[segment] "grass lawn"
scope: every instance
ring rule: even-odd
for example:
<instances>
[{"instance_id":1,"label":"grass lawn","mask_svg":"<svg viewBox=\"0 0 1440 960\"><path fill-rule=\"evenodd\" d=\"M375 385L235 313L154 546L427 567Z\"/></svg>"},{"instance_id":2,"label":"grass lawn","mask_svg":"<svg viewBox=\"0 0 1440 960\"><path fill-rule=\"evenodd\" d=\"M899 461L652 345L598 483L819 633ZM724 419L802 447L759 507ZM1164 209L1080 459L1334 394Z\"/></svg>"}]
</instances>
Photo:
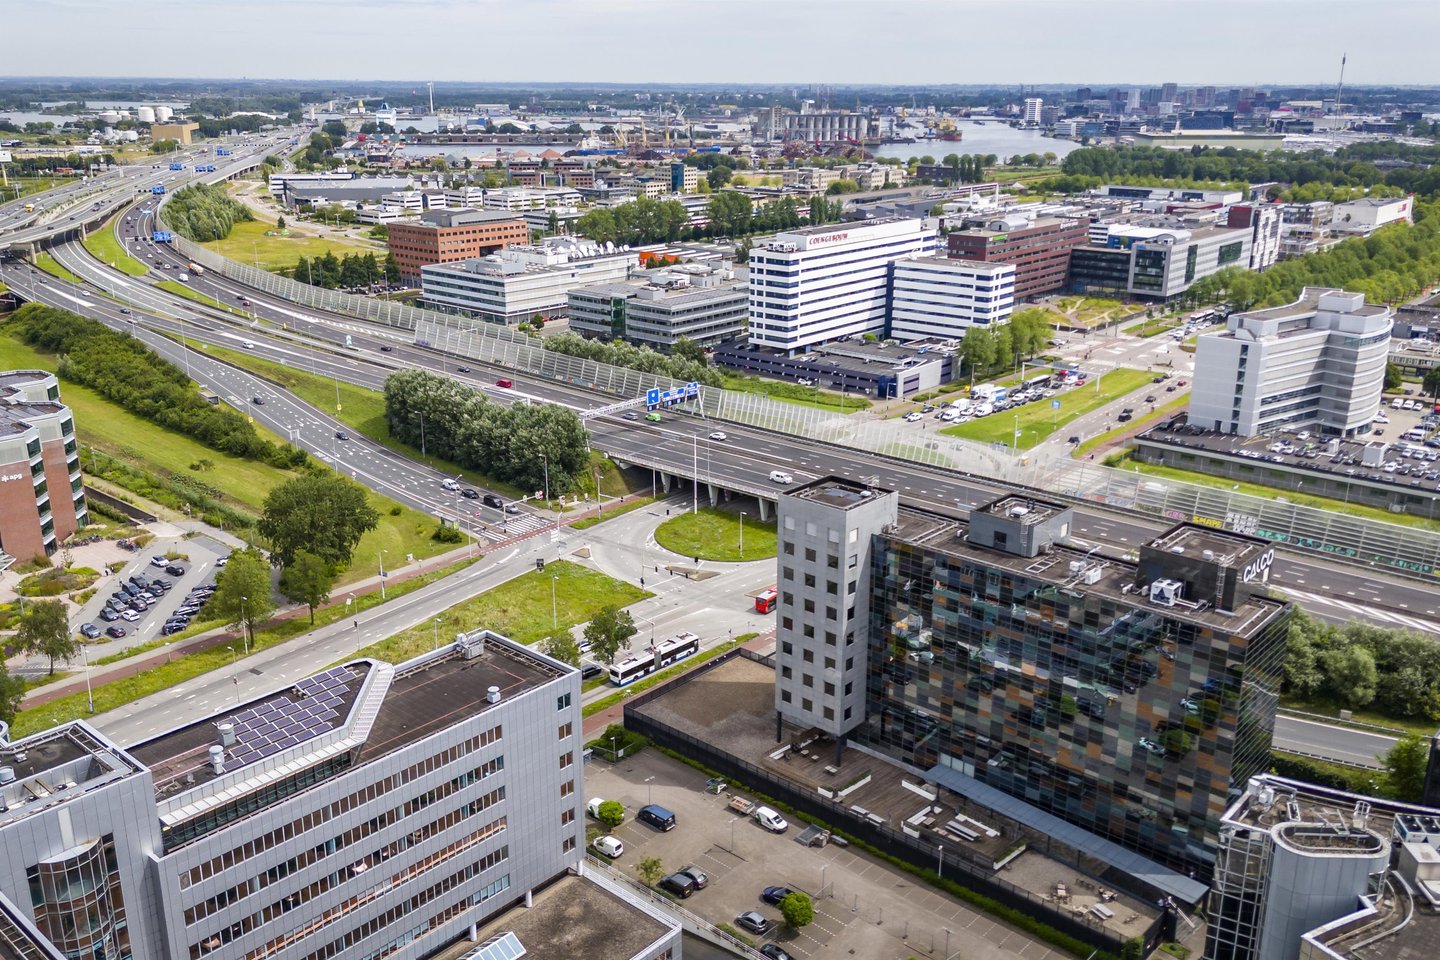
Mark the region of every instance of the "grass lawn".
<instances>
[{"instance_id":1,"label":"grass lawn","mask_svg":"<svg viewBox=\"0 0 1440 960\"><path fill-rule=\"evenodd\" d=\"M46 192L74 181L75 177L10 177L8 184L0 195L6 201L17 199Z\"/></svg>"},{"instance_id":2,"label":"grass lawn","mask_svg":"<svg viewBox=\"0 0 1440 960\"><path fill-rule=\"evenodd\" d=\"M187 654L180 654L137 675L95 686L92 693L97 713L116 708L210 672L230 662L233 657L244 659L239 642L232 645L223 644ZM82 690L34 708L21 710L13 726L17 736L25 736L88 715L86 691ZM313 629L305 615L256 630L250 645L251 654L306 633ZM462 569L471 561L465 561L399 583L388 591L388 599L393 600ZM315 626L322 626L353 615L357 608L339 604L316 612ZM360 598L364 610L382 603L379 594ZM137 653L151 648L149 644L135 649Z\"/></svg>"},{"instance_id":3,"label":"grass lawn","mask_svg":"<svg viewBox=\"0 0 1440 960\"><path fill-rule=\"evenodd\" d=\"M767 379L752 375L746 376L731 375L726 377L725 389L737 391L762 393L776 400L843 413L850 413L871 408L871 401L864 396L838 393L802 386L798 384Z\"/></svg>"},{"instance_id":4,"label":"grass lawn","mask_svg":"<svg viewBox=\"0 0 1440 960\"><path fill-rule=\"evenodd\" d=\"M738 507L728 505L722 508L704 508L696 513L683 513L664 522L655 531L656 542L662 547L687 558L722 561L750 561L775 557L777 552L777 534L774 520L765 523L754 513L744 519L744 551L740 549L741 519Z\"/></svg>"},{"instance_id":5,"label":"grass lawn","mask_svg":"<svg viewBox=\"0 0 1440 960\"><path fill-rule=\"evenodd\" d=\"M1118 367L1086 386L1070 388L1054 397L1062 402L1059 410L1051 409L1050 400L1041 400L1024 406L1017 411L1006 410L984 418L942 429L940 434L984 442L1011 443L1015 431L1021 431L1015 445L1020 449L1029 449L1073 420L1149 383L1154 377L1144 371Z\"/></svg>"},{"instance_id":6,"label":"grass lawn","mask_svg":"<svg viewBox=\"0 0 1440 960\"><path fill-rule=\"evenodd\" d=\"M166 279L157 281L153 286L192 301L240 316L248 317L248 315L208 295L195 291L184 283L173 280Z\"/></svg>"},{"instance_id":7,"label":"grass lawn","mask_svg":"<svg viewBox=\"0 0 1440 960\"><path fill-rule=\"evenodd\" d=\"M658 498L646 496L638 498L625 503L606 508L602 514L585 518L575 522L570 528L577 530L587 529L600 523L655 503Z\"/></svg>"},{"instance_id":8,"label":"grass lawn","mask_svg":"<svg viewBox=\"0 0 1440 960\"><path fill-rule=\"evenodd\" d=\"M1386 523L1435 530L1440 529L1440 521L1405 513L1392 513L1386 510L1298 492L1290 489L1228 479L1171 467L1141 462L1132 456L1117 459L1116 465L1124 469L1136 469L1145 474L1222 489L1232 489L1236 492L1271 500L1283 499L1292 504L1345 514Z\"/></svg>"},{"instance_id":9,"label":"grass lawn","mask_svg":"<svg viewBox=\"0 0 1440 960\"><path fill-rule=\"evenodd\" d=\"M203 245L222 255L241 263L252 265L258 264L262 269L276 272L293 268L300 257L311 258L331 253L340 258L347 254L371 252L382 260L386 249L382 246L363 245L316 237L295 235L289 228L283 234L276 231L274 221L257 220L235 224L227 237Z\"/></svg>"},{"instance_id":10,"label":"grass lawn","mask_svg":"<svg viewBox=\"0 0 1440 960\"><path fill-rule=\"evenodd\" d=\"M130 276L143 276L149 272L147 267L123 248L113 231L113 218L101 228L91 233L82 241L82 245L94 256L102 262L111 264L117 269Z\"/></svg>"},{"instance_id":11,"label":"grass lawn","mask_svg":"<svg viewBox=\"0 0 1440 960\"><path fill-rule=\"evenodd\" d=\"M371 657L396 664L435 647L437 636L440 643L452 642L458 632L486 628L528 645L588 621L604 606L625 607L653 594L565 560L548 563L544 571L533 570L441 612L423 623L362 649L356 656Z\"/></svg>"},{"instance_id":12,"label":"grass lawn","mask_svg":"<svg viewBox=\"0 0 1440 960\"><path fill-rule=\"evenodd\" d=\"M82 279L60 264L49 254L42 251L35 255L35 265L44 272L73 284L83 284Z\"/></svg>"},{"instance_id":13,"label":"grass lawn","mask_svg":"<svg viewBox=\"0 0 1440 960\"><path fill-rule=\"evenodd\" d=\"M336 413L336 380L252 355L243 351L196 343L193 347L222 361L249 371L277 383L309 404L336 417L359 433L409 458L427 463L444 473L463 478L471 484L492 489L511 499L529 495L532 491L522 491L513 486L432 456L422 457L419 450L393 439L385 416L384 395L380 391L344 383L339 384L340 412Z\"/></svg>"},{"instance_id":14,"label":"grass lawn","mask_svg":"<svg viewBox=\"0 0 1440 960\"><path fill-rule=\"evenodd\" d=\"M1183 321L1177 317L1163 318L1149 319L1122 329L1123 333L1143 338L1149 338L1174 329L1180 326Z\"/></svg>"},{"instance_id":15,"label":"grass lawn","mask_svg":"<svg viewBox=\"0 0 1440 960\"><path fill-rule=\"evenodd\" d=\"M165 429L127 411L87 388L69 382L62 384L62 399L74 412L82 466L87 462L88 448L96 449L128 464L162 476L182 476L209 486L223 504L257 517L270 488L297 475L254 461L218 452L176 432ZM421 560L444 552L451 547L430 539L437 522L425 513L398 504L371 491L368 500L380 515L378 527L364 535L355 552L351 566L340 579L342 585L377 573L381 550L385 550L386 567L399 567L410 553ZM0 337L0 362L4 369L37 368L55 370L55 360L9 337ZM256 425L262 436L278 444L285 440ZM190 465L209 460L211 468L193 471ZM399 515L390 513L399 506Z\"/></svg>"},{"instance_id":16,"label":"grass lawn","mask_svg":"<svg viewBox=\"0 0 1440 960\"><path fill-rule=\"evenodd\" d=\"M1128 434L1145 429L1171 416L1175 413L1185 408L1189 401L1188 395L1182 395L1147 414L1108 432L1095 435L1085 440L1074 450L1072 455L1077 458L1082 457L1098 447L1102 446Z\"/></svg>"}]
</instances>

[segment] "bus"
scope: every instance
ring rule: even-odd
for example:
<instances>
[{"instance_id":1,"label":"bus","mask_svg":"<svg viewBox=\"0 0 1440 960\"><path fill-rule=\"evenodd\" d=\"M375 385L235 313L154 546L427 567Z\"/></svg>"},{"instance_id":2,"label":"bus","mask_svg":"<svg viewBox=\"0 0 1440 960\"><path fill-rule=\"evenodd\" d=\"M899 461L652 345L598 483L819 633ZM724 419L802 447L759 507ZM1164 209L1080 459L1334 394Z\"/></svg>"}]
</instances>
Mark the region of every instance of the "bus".
<instances>
[{"instance_id":1,"label":"bus","mask_svg":"<svg viewBox=\"0 0 1440 960\"><path fill-rule=\"evenodd\" d=\"M754 597L754 608L757 613L767 614L773 611L776 605L778 597L778 593L773 587L762 591Z\"/></svg>"},{"instance_id":2,"label":"bus","mask_svg":"<svg viewBox=\"0 0 1440 960\"><path fill-rule=\"evenodd\" d=\"M1047 388L1050 384L1051 380L1051 375L1047 374L1033 377L1024 381L1024 388L1027 390L1034 390Z\"/></svg>"},{"instance_id":3,"label":"bus","mask_svg":"<svg viewBox=\"0 0 1440 960\"><path fill-rule=\"evenodd\" d=\"M609 674L610 682L616 686L624 686L699 652L700 637L690 632L683 632L610 667Z\"/></svg>"}]
</instances>

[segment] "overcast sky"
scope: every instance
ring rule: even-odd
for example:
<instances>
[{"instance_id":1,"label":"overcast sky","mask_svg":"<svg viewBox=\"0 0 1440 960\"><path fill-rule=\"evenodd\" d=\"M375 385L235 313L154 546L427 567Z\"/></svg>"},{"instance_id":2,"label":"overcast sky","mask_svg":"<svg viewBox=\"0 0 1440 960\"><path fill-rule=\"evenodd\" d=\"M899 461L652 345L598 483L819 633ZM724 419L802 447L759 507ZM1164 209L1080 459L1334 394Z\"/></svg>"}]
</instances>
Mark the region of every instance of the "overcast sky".
<instances>
[{"instance_id":1,"label":"overcast sky","mask_svg":"<svg viewBox=\"0 0 1440 960\"><path fill-rule=\"evenodd\" d=\"M0 0L0 73L7 75L250 77L345 80L873 83L975 83L1212 84L1334 83L1342 52L1349 54L1346 84L1440 84L1433 54L1440 34L1440 0L1022 0Z\"/></svg>"}]
</instances>

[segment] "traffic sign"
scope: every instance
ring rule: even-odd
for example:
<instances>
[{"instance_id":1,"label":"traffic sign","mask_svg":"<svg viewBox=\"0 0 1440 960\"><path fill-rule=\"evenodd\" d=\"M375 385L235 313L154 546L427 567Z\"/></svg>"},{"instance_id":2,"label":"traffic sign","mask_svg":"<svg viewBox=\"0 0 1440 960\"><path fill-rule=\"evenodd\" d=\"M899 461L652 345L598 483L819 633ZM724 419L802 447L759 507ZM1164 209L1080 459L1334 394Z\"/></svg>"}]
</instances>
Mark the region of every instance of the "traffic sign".
<instances>
[{"instance_id":1,"label":"traffic sign","mask_svg":"<svg viewBox=\"0 0 1440 960\"><path fill-rule=\"evenodd\" d=\"M1051 405L1052 409L1060 409L1061 405L1061 401L1058 399L1051 399Z\"/></svg>"}]
</instances>

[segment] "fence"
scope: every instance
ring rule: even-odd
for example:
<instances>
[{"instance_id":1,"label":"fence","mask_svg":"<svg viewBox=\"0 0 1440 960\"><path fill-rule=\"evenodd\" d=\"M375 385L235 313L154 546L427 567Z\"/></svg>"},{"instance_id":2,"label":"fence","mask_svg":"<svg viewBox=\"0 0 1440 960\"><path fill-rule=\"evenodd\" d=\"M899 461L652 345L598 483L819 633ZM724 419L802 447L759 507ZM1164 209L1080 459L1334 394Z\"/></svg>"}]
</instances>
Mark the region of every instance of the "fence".
<instances>
[{"instance_id":1,"label":"fence","mask_svg":"<svg viewBox=\"0 0 1440 960\"><path fill-rule=\"evenodd\" d=\"M1037 466L1035 485L1066 496L1176 521L1187 520L1257 536L1294 548L1352 563L1410 575L1433 576L1440 572L1440 533L1420 528L1382 522L1287 502L1282 497L1268 498L1217 487L1143 474L1064 458Z\"/></svg>"},{"instance_id":2,"label":"fence","mask_svg":"<svg viewBox=\"0 0 1440 960\"><path fill-rule=\"evenodd\" d=\"M690 682L738 655L764 663L765 659L740 647L633 698L624 705L624 727L701 763L719 773L775 799L802 814L822 822L920 869L931 870L943 857L944 876L1007 907L1038 918L1052 928L1089 945L1118 955L1125 940L1091 918L1063 912L1037 895L994 875L992 863L976 863L947 850L942 852L903 833L860 817L839 801L832 801L708 743L654 720L641 711L652 700ZM1156 919L1141 936L1149 946L1158 941L1161 921Z\"/></svg>"}]
</instances>

